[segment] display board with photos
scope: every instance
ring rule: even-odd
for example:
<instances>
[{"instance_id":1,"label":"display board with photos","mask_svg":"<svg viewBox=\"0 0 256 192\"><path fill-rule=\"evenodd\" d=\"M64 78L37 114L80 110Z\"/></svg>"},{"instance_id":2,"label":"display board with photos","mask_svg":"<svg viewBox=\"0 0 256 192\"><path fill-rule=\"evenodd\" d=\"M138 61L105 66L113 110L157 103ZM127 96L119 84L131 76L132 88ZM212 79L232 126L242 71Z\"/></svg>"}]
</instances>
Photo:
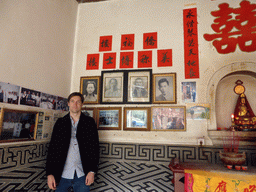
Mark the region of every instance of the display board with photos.
<instances>
[{"instance_id":1,"label":"display board with photos","mask_svg":"<svg viewBox=\"0 0 256 192\"><path fill-rule=\"evenodd\" d=\"M39 91L11 84L10 83L0 82L0 103L5 103L17 105L23 105L42 108L45 109L57 110L68 111L68 108L67 99L59 96L53 95Z\"/></svg>"}]
</instances>

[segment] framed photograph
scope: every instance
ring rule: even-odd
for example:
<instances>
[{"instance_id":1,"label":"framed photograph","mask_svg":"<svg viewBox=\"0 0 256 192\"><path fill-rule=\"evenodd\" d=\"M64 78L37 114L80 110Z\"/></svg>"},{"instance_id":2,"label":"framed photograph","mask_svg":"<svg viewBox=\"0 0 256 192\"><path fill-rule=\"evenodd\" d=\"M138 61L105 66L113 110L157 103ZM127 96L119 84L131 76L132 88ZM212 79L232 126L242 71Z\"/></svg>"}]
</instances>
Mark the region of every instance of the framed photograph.
<instances>
[{"instance_id":1,"label":"framed photograph","mask_svg":"<svg viewBox=\"0 0 256 192\"><path fill-rule=\"evenodd\" d=\"M144 104L146 103L150 104L151 102L151 91L152 87L151 84L152 70L150 69L148 70L139 70L129 71L128 74L128 88L127 103L140 103Z\"/></svg>"},{"instance_id":2,"label":"framed photograph","mask_svg":"<svg viewBox=\"0 0 256 192\"><path fill-rule=\"evenodd\" d=\"M103 130L121 130L121 122L122 114L121 107L109 107L107 108L97 108L97 123L98 129Z\"/></svg>"},{"instance_id":3,"label":"framed photograph","mask_svg":"<svg viewBox=\"0 0 256 192\"><path fill-rule=\"evenodd\" d=\"M0 143L4 142L8 142L30 140L34 140L36 139L38 116L38 112L34 111L27 111L8 109L2 109L1 114L0 136Z\"/></svg>"},{"instance_id":4,"label":"framed photograph","mask_svg":"<svg viewBox=\"0 0 256 192\"><path fill-rule=\"evenodd\" d=\"M95 122L96 120L96 108L82 108L82 113L83 113L87 116L89 116L93 118L94 118Z\"/></svg>"},{"instance_id":5,"label":"framed photograph","mask_svg":"<svg viewBox=\"0 0 256 192\"><path fill-rule=\"evenodd\" d=\"M124 72L122 71L102 71L102 77L101 75L102 80L101 91L101 103L118 104L123 103L124 101L123 95L124 91L123 89L124 85Z\"/></svg>"},{"instance_id":6,"label":"framed photograph","mask_svg":"<svg viewBox=\"0 0 256 192\"><path fill-rule=\"evenodd\" d=\"M186 111L185 106L176 106L172 107L152 107L151 116L152 121L151 130L154 131L185 131L186 129Z\"/></svg>"},{"instance_id":7,"label":"framed photograph","mask_svg":"<svg viewBox=\"0 0 256 192\"><path fill-rule=\"evenodd\" d=\"M150 129L150 108L148 107L134 107L136 108L130 107L125 107L124 110L124 117L123 130L134 131L149 131Z\"/></svg>"},{"instance_id":8,"label":"framed photograph","mask_svg":"<svg viewBox=\"0 0 256 192\"><path fill-rule=\"evenodd\" d=\"M81 77L80 80L80 93L83 95L84 99L84 104L95 104L99 103L99 91L100 77L98 76L93 76L89 77Z\"/></svg>"},{"instance_id":9,"label":"framed photograph","mask_svg":"<svg viewBox=\"0 0 256 192\"><path fill-rule=\"evenodd\" d=\"M177 103L176 98L176 73L170 73L168 74L153 74L153 103L163 104L168 103L174 104Z\"/></svg>"}]
</instances>

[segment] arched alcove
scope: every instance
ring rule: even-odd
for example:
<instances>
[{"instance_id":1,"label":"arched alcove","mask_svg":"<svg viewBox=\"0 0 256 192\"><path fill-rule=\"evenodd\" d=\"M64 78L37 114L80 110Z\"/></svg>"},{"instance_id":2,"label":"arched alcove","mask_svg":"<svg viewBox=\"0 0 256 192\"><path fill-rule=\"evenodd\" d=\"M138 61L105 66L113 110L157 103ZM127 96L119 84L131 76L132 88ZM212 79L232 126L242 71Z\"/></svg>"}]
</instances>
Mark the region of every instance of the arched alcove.
<instances>
[{"instance_id":1,"label":"arched alcove","mask_svg":"<svg viewBox=\"0 0 256 192\"><path fill-rule=\"evenodd\" d=\"M236 84L234 83L238 80L242 80L244 87L245 85L245 94L247 97L249 103L253 111L256 112L256 101L254 98L256 94L256 88L255 90L256 82L256 73L248 71L238 71L229 74L222 78L219 82L217 86L216 93L216 115L217 127L222 128L226 128L231 126L231 116L234 112L235 107L239 96L233 91Z\"/></svg>"},{"instance_id":2,"label":"arched alcove","mask_svg":"<svg viewBox=\"0 0 256 192\"><path fill-rule=\"evenodd\" d=\"M241 80L246 89L245 93L250 104L254 112L256 113L256 102L254 98L256 94L255 86L256 84L256 63L250 62L238 62L236 63L228 64L217 70L210 79L207 86L207 101L210 105L211 109L210 120L207 128L208 130L208 134L214 144L222 144L222 140L223 136L228 135L230 132L217 131L217 126L222 128L226 127L230 127L231 123L231 115L234 111L238 96L233 90L236 84L234 83L238 80ZM251 132L241 131L239 133L241 145L256 145L255 141L256 135L255 131Z\"/></svg>"}]
</instances>

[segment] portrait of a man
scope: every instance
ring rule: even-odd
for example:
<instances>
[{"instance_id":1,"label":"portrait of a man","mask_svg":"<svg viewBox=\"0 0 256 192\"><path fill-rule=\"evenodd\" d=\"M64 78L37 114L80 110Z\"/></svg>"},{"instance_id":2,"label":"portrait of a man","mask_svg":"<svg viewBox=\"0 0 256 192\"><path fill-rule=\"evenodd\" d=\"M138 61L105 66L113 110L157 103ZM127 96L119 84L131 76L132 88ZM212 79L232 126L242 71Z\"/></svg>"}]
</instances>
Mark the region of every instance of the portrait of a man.
<instances>
[{"instance_id":1,"label":"portrait of a man","mask_svg":"<svg viewBox=\"0 0 256 192\"><path fill-rule=\"evenodd\" d=\"M147 98L148 96L148 92L146 87L145 86L147 83L144 82L143 78L139 77L137 78L136 78L134 82L132 96L135 98Z\"/></svg>"},{"instance_id":2,"label":"portrait of a man","mask_svg":"<svg viewBox=\"0 0 256 192\"><path fill-rule=\"evenodd\" d=\"M159 89L161 93L156 97L156 101L169 101L173 100L173 90L171 89L169 81L168 82L167 78L161 78L158 82L158 89Z\"/></svg>"},{"instance_id":3,"label":"portrait of a man","mask_svg":"<svg viewBox=\"0 0 256 192\"><path fill-rule=\"evenodd\" d=\"M176 102L176 98L174 97L176 96L175 89L176 91L175 82L175 74L170 74L160 75L156 74L158 75L154 75L154 102L159 103L174 103Z\"/></svg>"},{"instance_id":4,"label":"portrait of a man","mask_svg":"<svg viewBox=\"0 0 256 192\"><path fill-rule=\"evenodd\" d=\"M106 79L110 79L107 84L105 93L105 97L108 98L120 98L121 96L120 82L119 84L118 81L119 80L121 79L118 78L108 78Z\"/></svg>"}]
</instances>

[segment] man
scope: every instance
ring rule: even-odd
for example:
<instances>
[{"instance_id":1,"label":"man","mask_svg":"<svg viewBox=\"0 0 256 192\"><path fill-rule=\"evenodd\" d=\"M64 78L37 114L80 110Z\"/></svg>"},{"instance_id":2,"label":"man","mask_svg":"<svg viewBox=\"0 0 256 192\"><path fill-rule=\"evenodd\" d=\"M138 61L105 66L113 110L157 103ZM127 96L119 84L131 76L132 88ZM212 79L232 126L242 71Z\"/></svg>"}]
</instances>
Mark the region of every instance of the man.
<instances>
[{"instance_id":1,"label":"man","mask_svg":"<svg viewBox=\"0 0 256 192\"><path fill-rule=\"evenodd\" d=\"M83 103L83 95L78 92L74 92L69 95L68 99L69 113L62 118L59 118L55 124L54 127L48 153L46 167L46 172L49 188L60 192L68 191L72 186L75 192L81 191L86 192L90 191L90 186L94 181L94 176L97 170L99 158L99 145L97 128L93 118L84 115L81 111Z\"/></svg>"},{"instance_id":2,"label":"man","mask_svg":"<svg viewBox=\"0 0 256 192\"><path fill-rule=\"evenodd\" d=\"M143 78L136 78L135 80L133 94L132 94L134 98L146 98L148 97L148 93L145 87L144 88L144 83L142 79Z\"/></svg>"},{"instance_id":3,"label":"man","mask_svg":"<svg viewBox=\"0 0 256 192\"><path fill-rule=\"evenodd\" d=\"M173 99L173 94L171 89L170 89L168 80L165 78L163 78L159 80L158 83L159 89L161 93L161 94L156 97L156 101L172 101Z\"/></svg>"}]
</instances>

